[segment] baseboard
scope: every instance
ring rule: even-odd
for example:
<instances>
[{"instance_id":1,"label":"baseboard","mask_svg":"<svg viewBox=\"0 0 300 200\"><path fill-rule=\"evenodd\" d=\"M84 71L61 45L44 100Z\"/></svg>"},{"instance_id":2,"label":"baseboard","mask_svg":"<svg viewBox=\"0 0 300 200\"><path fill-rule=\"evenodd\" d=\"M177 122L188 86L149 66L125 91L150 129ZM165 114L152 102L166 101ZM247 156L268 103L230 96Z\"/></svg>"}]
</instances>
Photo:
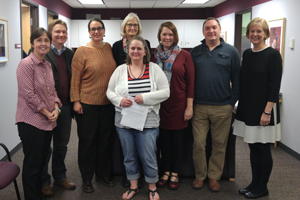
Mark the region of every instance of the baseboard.
<instances>
[{"instance_id":1,"label":"baseboard","mask_svg":"<svg viewBox=\"0 0 300 200\"><path fill-rule=\"evenodd\" d=\"M293 150L287 146L281 143L282 142L277 142L277 146L279 147L292 156L296 159L300 161L300 154ZM20 142L17 146L13 148L10 152L11 157L13 157L15 153L16 154L22 147L22 143ZM0 161L3 161L7 160L7 156L4 156Z\"/></svg>"},{"instance_id":2,"label":"baseboard","mask_svg":"<svg viewBox=\"0 0 300 200\"><path fill-rule=\"evenodd\" d=\"M22 147L22 143L21 142L13 148L10 152L10 156L13 157ZM6 161L7 159L7 155L5 155L0 161ZM2 148L1 145L0 148Z\"/></svg>"},{"instance_id":3,"label":"baseboard","mask_svg":"<svg viewBox=\"0 0 300 200\"><path fill-rule=\"evenodd\" d=\"M296 159L300 161L300 154L293 150L287 146L281 143L282 142L277 142L278 147L279 147L286 152Z\"/></svg>"}]
</instances>

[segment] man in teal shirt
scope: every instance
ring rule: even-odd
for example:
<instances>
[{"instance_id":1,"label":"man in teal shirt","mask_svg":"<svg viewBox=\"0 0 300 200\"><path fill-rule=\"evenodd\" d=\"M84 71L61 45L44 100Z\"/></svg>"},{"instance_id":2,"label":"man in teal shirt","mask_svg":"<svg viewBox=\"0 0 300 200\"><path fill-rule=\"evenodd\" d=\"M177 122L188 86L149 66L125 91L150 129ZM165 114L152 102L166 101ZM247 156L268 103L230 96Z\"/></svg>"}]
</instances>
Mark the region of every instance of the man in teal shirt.
<instances>
[{"instance_id":1,"label":"man in teal shirt","mask_svg":"<svg viewBox=\"0 0 300 200\"><path fill-rule=\"evenodd\" d=\"M239 96L239 81L240 59L237 50L232 46L226 43L220 37L221 27L219 21L214 18L208 18L203 25L203 32L205 39L201 41L202 44L192 49L191 54L195 67L195 85L194 108L194 113L192 121L194 141L193 150L193 157L195 169L195 174L196 178L192 184L193 189L201 189L204 185L204 181L208 176L209 189L214 192L220 191L220 186L218 182L222 175L225 159L225 154L230 127L231 124L232 110ZM212 151L207 170L206 154L205 150L207 134L210 128L211 132L212 140Z\"/></svg>"}]
</instances>

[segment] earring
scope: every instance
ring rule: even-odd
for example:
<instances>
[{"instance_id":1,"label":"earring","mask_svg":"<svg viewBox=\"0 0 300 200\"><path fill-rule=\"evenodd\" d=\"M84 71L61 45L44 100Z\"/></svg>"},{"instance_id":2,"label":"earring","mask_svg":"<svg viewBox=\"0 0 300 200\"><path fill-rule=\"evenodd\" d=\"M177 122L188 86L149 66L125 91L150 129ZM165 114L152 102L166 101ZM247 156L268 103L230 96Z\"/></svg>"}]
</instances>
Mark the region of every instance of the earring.
<instances>
[{"instance_id":1,"label":"earring","mask_svg":"<svg viewBox=\"0 0 300 200\"><path fill-rule=\"evenodd\" d=\"M88 37L91 38L91 36Z\"/></svg>"},{"instance_id":2,"label":"earring","mask_svg":"<svg viewBox=\"0 0 300 200\"><path fill-rule=\"evenodd\" d=\"M104 33L103 37L107 36L105 35Z\"/></svg>"}]
</instances>

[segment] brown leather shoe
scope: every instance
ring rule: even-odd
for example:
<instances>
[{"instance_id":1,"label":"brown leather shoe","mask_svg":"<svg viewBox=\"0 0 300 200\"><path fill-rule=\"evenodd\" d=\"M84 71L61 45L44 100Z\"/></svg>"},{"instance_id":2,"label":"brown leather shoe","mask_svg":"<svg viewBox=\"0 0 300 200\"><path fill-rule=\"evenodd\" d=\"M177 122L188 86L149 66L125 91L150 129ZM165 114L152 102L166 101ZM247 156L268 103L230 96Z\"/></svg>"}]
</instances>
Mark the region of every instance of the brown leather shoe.
<instances>
[{"instance_id":1,"label":"brown leather shoe","mask_svg":"<svg viewBox=\"0 0 300 200\"><path fill-rule=\"evenodd\" d=\"M220 186L217 180L216 180L209 178L209 190L213 192L219 192L220 190Z\"/></svg>"},{"instance_id":2,"label":"brown leather shoe","mask_svg":"<svg viewBox=\"0 0 300 200\"><path fill-rule=\"evenodd\" d=\"M76 187L75 183L74 183L67 179L64 179L60 181L54 181L54 185L60 186L66 189L75 189Z\"/></svg>"},{"instance_id":3,"label":"brown leather shoe","mask_svg":"<svg viewBox=\"0 0 300 200\"><path fill-rule=\"evenodd\" d=\"M42 192L45 198L46 197L52 197L53 195L53 191L51 187L49 186L51 185L46 185L48 186L42 186Z\"/></svg>"},{"instance_id":4,"label":"brown leather shoe","mask_svg":"<svg viewBox=\"0 0 300 200\"><path fill-rule=\"evenodd\" d=\"M198 190L203 188L204 186L204 180L199 180L195 179L192 184L192 188L194 189L198 189Z\"/></svg>"}]
</instances>

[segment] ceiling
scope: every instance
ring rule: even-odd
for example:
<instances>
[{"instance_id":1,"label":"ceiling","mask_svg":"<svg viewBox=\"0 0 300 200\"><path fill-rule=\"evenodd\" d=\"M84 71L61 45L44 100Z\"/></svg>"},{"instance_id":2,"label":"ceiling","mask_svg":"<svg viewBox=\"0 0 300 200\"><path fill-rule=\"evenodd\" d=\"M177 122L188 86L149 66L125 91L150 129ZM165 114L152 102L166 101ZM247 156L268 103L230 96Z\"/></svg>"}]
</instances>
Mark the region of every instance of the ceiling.
<instances>
[{"instance_id":1,"label":"ceiling","mask_svg":"<svg viewBox=\"0 0 300 200\"><path fill-rule=\"evenodd\" d=\"M184 1L182 0L102 0L104 4L88 5L83 5L77 0L61 0L63 1L71 7L74 8L89 8L110 9L127 9L131 8L136 9L140 8L138 9L165 8L198 8L213 7L227 0L211 0L207 2L204 4L180 4Z\"/></svg>"}]
</instances>

